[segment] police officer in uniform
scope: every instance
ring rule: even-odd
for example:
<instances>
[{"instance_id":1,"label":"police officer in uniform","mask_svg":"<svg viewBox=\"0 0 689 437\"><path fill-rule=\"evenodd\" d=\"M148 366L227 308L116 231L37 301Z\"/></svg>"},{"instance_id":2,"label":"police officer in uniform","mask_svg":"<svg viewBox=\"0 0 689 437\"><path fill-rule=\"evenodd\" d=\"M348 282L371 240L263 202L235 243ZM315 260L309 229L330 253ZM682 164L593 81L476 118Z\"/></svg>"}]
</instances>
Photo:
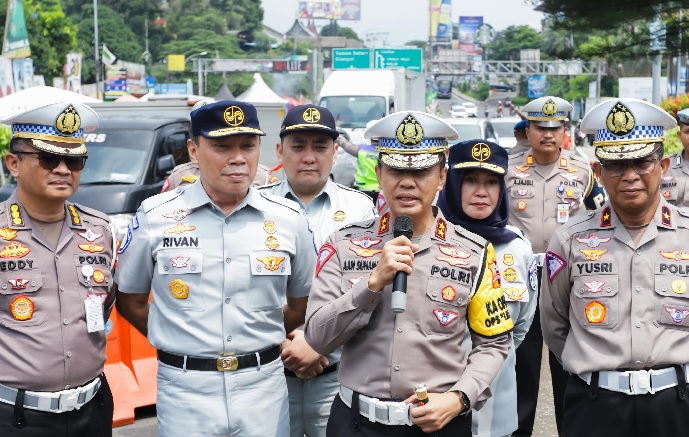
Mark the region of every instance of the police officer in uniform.
<instances>
[{"instance_id":1,"label":"police officer in uniform","mask_svg":"<svg viewBox=\"0 0 689 437\"><path fill-rule=\"evenodd\" d=\"M514 125L514 136L517 141L514 147L509 150L509 154L515 154L528 151L531 147L531 144L526 134L526 129L529 123L525 120L521 120Z\"/></svg>"},{"instance_id":2,"label":"police officer in uniform","mask_svg":"<svg viewBox=\"0 0 689 437\"><path fill-rule=\"evenodd\" d=\"M511 154L506 182L510 200L509 224L521 229L530 241L537 256L539 267L543 265L544 253L550 238L555 229L580 212L583 206L589 209L599 208L605 202L605 194L596 181L588 162L570 151L561 149L566 131L566 113L573 109L567 101L557 97L547 96L532 101L522 108L528 122L526 133L532 147L525 152ZM543 347L538 312L523 343L517 351L517 383L519 418L519 427L514 437L530 436L533 430L540 377L541 356ZM562 398L567 376L561 369L558 362L551 355L550 362L557 427L561 429Z\"/></svg>"},{"instance_id":3,"label":"police officer in uniform","mask_svg":"<svg viewBox=\"0 0 689 437\"><path fill-rule=\"evenodd\" d=\"M200 167L200 178L195 183L145 200L137 212L120 247L117 281L120 288L118 309L125 318L149 338L150 343L159 350L157 411L160 434L166 436L214 435L253 436L289 436L289 424L287 389L280 354L285 335L303 323L315 258L313 240L306 221L294 202L258 192L251 186L259 157L259 136L263 135L253 105L236 101L222 101L201 107L191 113L193 139L188 142L190 157ZM149 290L153 292L153 302L148 304Z\"/></svg>"},{"instance_id":4,"label":"police officer in uniform","mask_svg":"<svg viewBox=\"0 0 689 437\"><path fill-rule=\"evenodd\" d=\"M81 173L87 160L87 149L84 143L84 130L97 128L99 118L91 108L77 103L57 102L42 104L3 120L3 124L11 124L12 138L5 162L11 174L17 181L17 189L0 207L0 325L0 435L41 437L112 436L113 400L103 372L106 342L104 327L114 304L115 292L111 290L115 247L113 229L107 216L97 211L66 201L78 188Z\"/></svg>"},{"instance_id":5,"label":"police officer in uniform","mask_svg":"<svg viewBox=\"0 0 689 437\"><path fill-rule=\"evenodd\" d=\"M610 203L601 210L577 217L556 231L549 244L540 303L544 341L571 374L567 385L563 429L563 436L601 435L610 436L674 436L683 434L689 427L689 395L687 383L689 356L686 337L689 327L688 272L689 211L669 204L661 195L659 187L671 161L663 153L663 130L676 126L674 118L655 105L637 99L613 99L595 106L582 120L582 130L596 134L595 153L600 162L594 163L595 170L610 197Z\"/></svg>"},{"instance_id":6,"label":"police officer in uniform","mask_svg":"<svg viewBox=\"0 0 689 437\"><path fill-rule=\"evenodd\" d=\"M280 130L281 142L276 145L276 153L286 175L286 180L262 187L258 190L295 201L309 223L317 246L323 245L330 234L348 224L370 220L375 217L374 207L370 198L362 192L342 186L330 180L329 176L336 158L338 146L335 141L339 135L333 115L328 109L310 104L296 106L287 113ZM324 357L315 352L305 341L302 328L292 332L283 346L282 358L285 364L290 403L290 417L291 437L312 437L325 436L330 407L338 391L337 370L339 365L340 349ZM302 363L299 368L292 365L296 358ZM309 356L307 363L298 358Z\"/></svg>"},{"instance_id":7,"label":"police officer in uniform","mask_svg":"<svg viewBox=\"0 0 689 437\"><path fill-rule=\"evenodd\" d=\"M445 181L447 140L457 139L457 132L440 119L425 113L410 111L391 114L366 130L365 136L379 138L380 161L376 171L389 208L380 218L349 226L331 235L319 251L315 276L307 310L306 339L319 353L327 353L344 344L339 372L340 392L332 406L327 436L420 436L434 431L438 436L470 436L470 409L479 407L490 395L488 388L505 360L511 341L512 322L504 299L492 245L481 237L449 223L432 203ZM407 274L406 299L392 299L393 278L398 271ZM413 223L412 237L394 236L393 229L402 215ZM474 349L465 350L461 347L469 322Z\"/></svg>"},{"instance_id":8,"label":"police officer in uniform","mask_svg":"<svg viewBox=\"0 0 689 437\"><path fill-rule=\"evenodd\" d=\"M678 112L679 128L677 135L684 148L681 152L670 156L670 166L661 183L660 189L662 195L666 201L679 207L684 207L689 206L689 194L687 191L687 183L689 179L689 108Z\"/></svg>"},{"instance_id":9,"label":"police officer in uniform","mask_svg":"<svg viewBox=\"0 0 689 437\"><path fill-rule=\"evenodd\" d=\"M508 152L496 143L482 140L470 140L456 144L450 149L447 181L439 196L438 206L449 221L483 237L494 245L497 263L501 274L504 297L514 324L513 345L498 377L491 386L492 396L481 409L472 414L472 435L479 437L508 437L518 427L515 367L516 356L515 352L529 330L535 313L538 297L537 265L529 242L520 230L508 224L509 201L504 179L507 172ZM471 343L467 337L466 345L470 348Z\"/></svg>"}]
</instances>

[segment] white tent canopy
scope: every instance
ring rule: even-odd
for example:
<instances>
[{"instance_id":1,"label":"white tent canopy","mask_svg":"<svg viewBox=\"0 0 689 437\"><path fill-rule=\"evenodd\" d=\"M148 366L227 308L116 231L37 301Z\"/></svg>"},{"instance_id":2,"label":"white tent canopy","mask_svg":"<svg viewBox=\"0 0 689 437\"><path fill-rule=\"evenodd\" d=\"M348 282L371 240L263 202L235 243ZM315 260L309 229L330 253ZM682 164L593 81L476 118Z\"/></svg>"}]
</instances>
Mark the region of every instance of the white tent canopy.
<instances>
[{"instance_id":1,"label":"white tent canopy","mask_svg":"<svg viewBox=\"0 0 689 437\"><path fill-rule=\"evenodd\" d=\"M49 86L38 86L25 89L15 93L10 94L4 97L0 98L0 118L5 119L42 104L61 102L83 103L87 104L101 101L92 97Z\"/></svg>"},{"instance_id":2,"label":"white tent canopy","mask_svg":"<svg viewBox=\"0 0 689 437\"><path fill-rule=\"evenodd\" d=\"M282 98L267 86L259 73L254 73L254 83L243 93L237 97L237 100L252 103L279 103L286 104L288 101Z\"/></svg>"}]
</instances>

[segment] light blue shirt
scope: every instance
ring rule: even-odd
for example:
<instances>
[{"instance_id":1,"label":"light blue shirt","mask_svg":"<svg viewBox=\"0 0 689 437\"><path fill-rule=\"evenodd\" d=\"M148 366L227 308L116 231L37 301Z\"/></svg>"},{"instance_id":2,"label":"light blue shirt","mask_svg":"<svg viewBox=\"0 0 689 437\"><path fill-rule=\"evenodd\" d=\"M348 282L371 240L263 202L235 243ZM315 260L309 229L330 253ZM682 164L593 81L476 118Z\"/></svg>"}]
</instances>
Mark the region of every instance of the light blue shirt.
<instances>
[{"instance_id":1,"label":"light blue shirt","mask_svg":"<svg viewBox=\"0 0 689 437\"><path fill-rule=\"evenodd\" d=\"M215 357L225 354L245 354L281 344L285 339L282 308L285 297L305 297L309 292L316 259L312 235L304 218L295 203L250 189L243 201L227 216L211 201L200 180L193 184L151 197L142 203L121 246L116 277L121 292L128 293L153 293L148 322L148 339L153 346L166 352L201 357Z\"/></svg>"}]
</instances>

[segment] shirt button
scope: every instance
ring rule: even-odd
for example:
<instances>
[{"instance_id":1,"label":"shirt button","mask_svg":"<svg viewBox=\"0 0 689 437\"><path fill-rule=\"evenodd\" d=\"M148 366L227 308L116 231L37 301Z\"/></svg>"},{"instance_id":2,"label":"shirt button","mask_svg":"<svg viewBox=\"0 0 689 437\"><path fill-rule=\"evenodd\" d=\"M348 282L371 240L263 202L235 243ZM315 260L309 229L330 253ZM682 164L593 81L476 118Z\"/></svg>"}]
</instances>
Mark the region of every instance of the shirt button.
<instances>
[{"instance_id":1,"label":"shirt button","mask_svg":"<svg viewBox=\"0 0 689 437\"><path fill-rule=\"evenodd\" d=\"M228 336L227 339L228 342L232 341L232 336Z\"/></svg>"},{"instance_id":2,"label":"shirt button","mask_svg":"<svg viewBox=\"0 0 689 437\"><path fill-rule=\"evenodd\" d=\"M65 289L64 286L60 285L59 287L59 291L62 292L64 292Z\"/></svg>"},{"instance_id":3,"label":"shirt button","mask_svg":"<svg viewBox=\"0 0 689 437\"><path fill-rule=\"evenodd\" d=\"M636 325L637 328L641 328L643 326L643 322L637 322Z\"/></svg>"},{"instance_id":4,"label":"shirt button","mask_svg":"<svg viewBox=\"0 0 689 437\"><path fill-rule=\"evenodd\" d=\"M639 365L643 364L643 362L639 360L635 362L635 363Z\"/></svg>"},{"instance_id":5,"label":"shirt button","mask_svg":"<svg viewBox=\"0 0 689 437\"><path fill-rule=\"evenodd\" d=\"M394 369L396 370L394 371L398 371L402 368L401 367L400 365L395 365Z\"/></svg>"},{"instance_id":6,"label":"shirt button","mask_svg":"<svg viewBox=\"0 0 689 437\"><path fill-rule=\"evenodd\" d=\"M225 301L226 304L229 304L231 302L231 298L226 298Z\"/></svg>"},{"instance_id":7,"label":"shirt button","mask_svg":"<svg viewBox=\"0 0 689 437\"><path fill-rule=\"evenodd\" d=\"M225 261L228 265L229 264L231 263L231 259L230 258L226 258Z\"/></svg>"},{"instance_id":8,"label":"shirt button","mask_svg":"<svg viewBox=\"0 0 689 437\"><path fill-rule=\"evenodd\" d=\"M401 333L402 331L403 333L403 329L402 327L398 327L397 330L397 331Z\"/></svg>"},{"instance_id":9,"label":"shirt button","mask_svg":"<svg viewBox=\"0 0 689 437\"><path fill-rule=\"evenodd\" d=\"M642 252L640 249L637 249L635 253L637 254L635 255L641 256Z\"/></svg>"},{"instance_id":10,"label":"shirt button","mask_svg":"<svg viewBox=\"0 0 689 437\"><path fill-rule=\"evenodd\" d=\"M68 325L69 323L68 319L65 318L63 321L64 326L65 325Z\"/></svg>"},{"instance_id":11,"label":"shirt button","mask_svg":"<svg viewBox=\"0 0 689 437\"><path fill-rule=\"evenodd\" d=\"M228 224L229 224L230 220L230 218L229 217L225 219L225 223Z\"/></svg>"},{"instance_id":12,"label":"shirt button","mask_svg":"<svg viewBox=\"0 0 689 437\"><path fill-rule=\"evenodd\" d=\"M65 384L65 389L69 389L70 387L70 386L68 383L66 386Z\"/></svg>"},{"instance_id":13,"label":"shirt button","mask_svg":"<svg viewBox=\"0 0 689 437\"><path fill-rule=\"evenodd\" d=\"M636 291L641 291L642 287L641 286L637 286L635 287Z\"/></svg>"},{"instance_id":14,"label":"shirt button","mask_svg":"<svg viewBox=\"0 0 689 437\"><path fill-rule=\"evenodd\" d=\"M71 350L70 352L69 350L66 354L67 357L70 358L71 358L72 354Z\"/></svg>"},{"instance_id":15,"label":"shirt button","mask_svg":"<svg viewBox=\"0 0 689 437\"><path fill-rule=\"evenodd\" d=\"M438 293L437 291L433 291L432 294L433 297L437 297Z\"/></svg>"}]
</instances>

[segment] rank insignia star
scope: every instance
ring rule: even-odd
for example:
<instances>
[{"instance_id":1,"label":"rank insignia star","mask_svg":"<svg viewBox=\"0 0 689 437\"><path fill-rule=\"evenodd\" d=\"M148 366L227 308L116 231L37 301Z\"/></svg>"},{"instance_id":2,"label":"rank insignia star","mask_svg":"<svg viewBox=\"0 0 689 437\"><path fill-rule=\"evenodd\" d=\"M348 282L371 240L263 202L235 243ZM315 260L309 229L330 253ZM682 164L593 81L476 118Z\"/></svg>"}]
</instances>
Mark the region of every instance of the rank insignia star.
<instances>
[{"instance_id":1,"label":"rank insignia star","mask_svg":"<svg viewBox=\"0 0 689 437\"><path fill-rule=\"evenodd\" d=\"M378 232L378 235L381 235L387 232L389 228L389 226L390 212L388 211L381 216L380 221Z\"/></svg>"},{"instance_id":2,"label":"rank insignia star","mask_svg":"<svg viewBox=\"0 0 689 437\"><path fill-rule=\"evenodd\" d=\"M661 221L663 225L668 226L672 226L671 212L669 208L670 207L664 206L661 208L662 216Z\"/></svg>"},{"instance_id":3,"label":"rank insignia star","mask_svg":"<svg viewBox=\"0 0 689 437\"><path fill-rule=\"evenodd\" d=\"M601 214L601 218L600 225L602 227L609 227L612 225L611 218L611 210L610 206L606 206L603 210Z\"/></svg>"},{"instance_id":4,"label":"rank insignia star","mask_svg":"<svg viewBox=\"0 0 689 437\"><path fill-rule=\"evenodd\" d=\"M442 218L438 218L436 223L435 236L435 237L445 241L446 238L446 232L447 226L446 222Z\"/></svg>"},{"instance_id":5,"label":"rank insignia star","mask_svg":"<svg viewBox=\"0 0 689 437\"><path fill-rule=\"evenodd\" d=\"M670 316L675 323L681 323L688 315L689 317L689 310L680 310L675 308L667 307L663 307Z\"/></svg>"},{"instance_id":6,"label":"rank insignia star","mask_svg":"<svg viewBox=\"0 0 689 437\"><path fill-rule=\"evenodd\" d=\"M96 240L102 237L103 234L94 233L89 227L85 232L79 232L78 235L90 242L92 243Z\"/></svg>"},{"instance_id":7,"label":"rank insignia star","mask_svg":"<svg viewBox=\"0 0 689 437\"><path fill-rule=\"evenodd\" d=\"M601 259L602 255L608 252L608 250L596 249L580 249L579 251L586 256L586 260L591 260L593 261Z\"/></svg>"}]
</instances>

